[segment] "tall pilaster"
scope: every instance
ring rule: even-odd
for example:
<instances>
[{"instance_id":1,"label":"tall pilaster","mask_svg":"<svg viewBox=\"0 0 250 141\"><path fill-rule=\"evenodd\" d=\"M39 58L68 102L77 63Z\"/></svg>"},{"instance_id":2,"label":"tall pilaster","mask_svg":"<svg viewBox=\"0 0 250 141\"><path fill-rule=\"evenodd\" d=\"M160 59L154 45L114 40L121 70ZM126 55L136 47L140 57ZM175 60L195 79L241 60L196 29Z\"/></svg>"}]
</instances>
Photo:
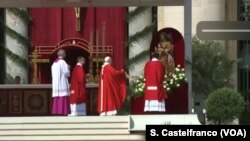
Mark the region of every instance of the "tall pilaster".
<instances>
[{"instance_id":1,"label":"tall pilaster","mask_svg":"<svg viewBox=\"0 0 250 141\"><path fill-rule=\"evenodd\" d=\"M152 24L152 10L153 9L149 8L133 20L129 22L129 35L130 37L141 31L146 27ZM148 34L137 42L131 43L131 45L129 47L129 59L133 58L134 57L142 52L150 49L150 45L152 38L152 34ZM143 75L144 66L145 64L149 59L149 54L148 56L133 63L129 66L130 77L131 76L136 76ZM137 7L129 7L129 12L136 10Z\"/></svg>"},{"instance_id":2,"label":"tall pilaster","mask_svg":"<svg viewBox=\"0 0 250 141\"><path fill-rule=\"evenodd\" d=\"M6 68L5 66L6 71L7 79L5 83L14 83L13 78L14 80L16 76L20 76L21 80L20 84L21 83L28 83L28 66L23 64L26 64L20 62L26 62L27 65L28 56L28 46L22 42L20 41L23 39L28 41L28 24L18 16L12 12L11 11L10 9L6 9L5 12L5 23L7 28L5 36L5 43L6 51L5 56L6 56L5 60ZM18 9L23 11L27 11L27 9L21 8L23 9Z\"/></svg>"}]
</instances>

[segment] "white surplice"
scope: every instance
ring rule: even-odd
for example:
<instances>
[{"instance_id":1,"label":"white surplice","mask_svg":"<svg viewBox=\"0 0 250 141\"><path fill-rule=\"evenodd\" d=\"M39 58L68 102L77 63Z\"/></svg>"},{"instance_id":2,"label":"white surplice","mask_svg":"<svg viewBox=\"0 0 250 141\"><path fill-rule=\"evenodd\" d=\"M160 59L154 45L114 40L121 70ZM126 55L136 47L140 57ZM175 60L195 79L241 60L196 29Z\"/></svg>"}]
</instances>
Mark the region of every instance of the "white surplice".
<instances>
[{"instance_id":1,"label":"white surplice","mask_svg":"<svg viewBox=\"0 0 250 141\"><path fill-rule=\"evenodd\" d=\"M54 62L51 68L52 76L52 88L53 92L52 93L52 97L58 97L69 96L69 84L68 79L70 76L70 74L69 65L62 59L59 60Z\"/></svg>"}]
</instances>

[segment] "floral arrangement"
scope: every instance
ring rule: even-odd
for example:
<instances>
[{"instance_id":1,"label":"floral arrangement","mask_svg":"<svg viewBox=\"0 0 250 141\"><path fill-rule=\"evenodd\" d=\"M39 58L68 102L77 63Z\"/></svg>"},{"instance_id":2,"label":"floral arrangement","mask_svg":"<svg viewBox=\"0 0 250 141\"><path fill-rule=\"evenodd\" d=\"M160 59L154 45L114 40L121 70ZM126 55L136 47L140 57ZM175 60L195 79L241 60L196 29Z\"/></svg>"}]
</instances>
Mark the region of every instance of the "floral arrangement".
<instances>
[{"instance_id":1,"label":"floral arrangement","mask_svg":"<svg viewBox=\"0 0 250 141\"><path fill-rule=\"evenodd\" d=\"M134 91L134 96L140 96L144 95L145 81L145 80L144 76L140 76L136 81L134 85L135 86Z\"/></svg>"},{"instance_id":2,"label":"floral arrangement","mask_svg":"<svg viewBox=\"0 0 250 141\"><path fill-rule=\"evenodd\" d=\"M185 73L185 69L180 67L180 65L176 65L178 66L176 67L173 74L169 77L168 78L166 74L165 77L163 84L165 90L169 93L171 93L172 92L174 88L179 87L180 87L181 83L185 82L187 81ZM135 82L134 87L134 96L143 96L144 94L145 83L145 79L144 76L140 76Z\"/></svg>"}]
</instances>

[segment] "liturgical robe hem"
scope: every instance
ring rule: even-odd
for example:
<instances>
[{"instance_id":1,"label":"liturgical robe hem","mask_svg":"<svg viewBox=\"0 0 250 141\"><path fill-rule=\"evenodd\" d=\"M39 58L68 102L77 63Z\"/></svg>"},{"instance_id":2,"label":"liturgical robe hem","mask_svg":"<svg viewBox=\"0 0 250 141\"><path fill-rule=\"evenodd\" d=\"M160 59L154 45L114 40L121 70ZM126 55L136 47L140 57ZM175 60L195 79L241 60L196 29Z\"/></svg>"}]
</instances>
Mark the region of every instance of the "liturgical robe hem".
<instances>
[{"instance_id":1,"label":"liturgical robe hem","mask_svg":"<svg viewBox=\"0 0 250 141\"><path fill-rule=\"evenodd\" d=\"M98 96L98 100L97 107L98 113L106 112L111 111L117 110L121 108L125 100L126 96L126 88L125 73L122 71L115 70L110 64L105 64L107 65L103 65L101 72L99 81Z\"/></svg>"},{"instance_id":2,"label":"liturgical robe hem","mask_svg":"<svg viewBox=\"0 0 250 141\"><path fill-rule=\"evenodd\" d=\"M145 84L145 93L144 97L145 101L144 110L146 112L154 112L152 111L158 112L164 112L165 110L165 100L167 97L167 95L164 89L163 84L164 79L165 71L163 64L157 59L153 58L151 61L146 63L144 70L145 70L144 73L146 81Z\"/></svg>"},{"instance_id":3,"label":"liturgical robe hem","mask_svg":"<svg viewBox=\"0 0 250 141\"><path fill-rule=\"evenodd\" d=\"M146 80L145 83L145 92L144 99L147 100L156 100L161 101L167 98L167 95L165 90L163 86L164 77L165 73L165 69L162 63L158 60L153 60L152 58L152 61L146 63L144 70L144 75Z\"/></svg>"}]
</instances>

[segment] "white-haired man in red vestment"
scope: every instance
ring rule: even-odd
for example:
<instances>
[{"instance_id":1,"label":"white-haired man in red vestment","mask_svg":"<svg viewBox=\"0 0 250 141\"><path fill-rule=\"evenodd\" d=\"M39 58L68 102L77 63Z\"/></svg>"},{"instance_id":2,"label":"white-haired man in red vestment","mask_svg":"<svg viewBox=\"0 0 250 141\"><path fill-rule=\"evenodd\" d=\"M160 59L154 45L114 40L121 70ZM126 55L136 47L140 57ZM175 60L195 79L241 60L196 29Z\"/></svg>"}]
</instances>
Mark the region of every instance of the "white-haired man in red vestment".
<instances>
[{"instance_id":1,"label":"white-haired man in red vestment","mask_svg":"<svg viewBox=\"0 0 250 141\"><path fill-rule=\"evenodd\" d=\"M122 106L125 100L126 96L126 85L125 74L124 70L118 70L114 69L111 65L112 61L111 57L105 57L103 66L102 67L100 74L99 84L98 93L98 98L97 109L100 116L113 116L117 114L117 110L119 110Z\"/></svg>"}]
</instances>

